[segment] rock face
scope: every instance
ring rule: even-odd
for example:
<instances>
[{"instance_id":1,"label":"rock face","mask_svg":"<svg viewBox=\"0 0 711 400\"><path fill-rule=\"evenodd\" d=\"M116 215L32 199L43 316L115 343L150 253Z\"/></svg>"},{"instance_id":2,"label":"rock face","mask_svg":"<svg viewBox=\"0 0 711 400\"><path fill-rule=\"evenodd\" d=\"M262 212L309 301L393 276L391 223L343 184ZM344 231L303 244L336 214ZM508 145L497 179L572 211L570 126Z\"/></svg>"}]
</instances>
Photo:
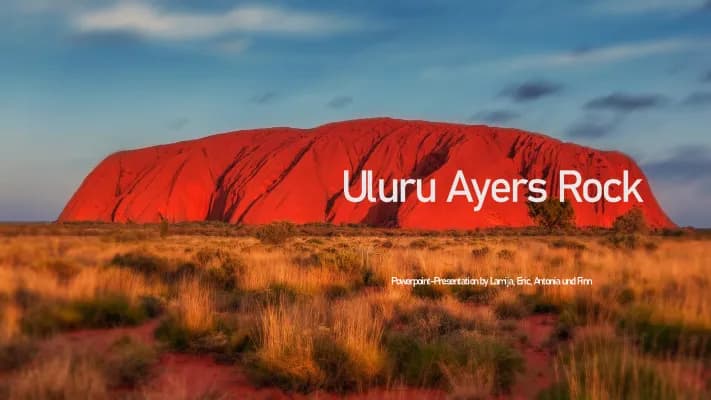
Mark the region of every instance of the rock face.
<instances>
[{"instance_id":1,"label":"rock face","mask_svg":"<svg viewBox=\"0 0 711 400\"><path fill-rule=\"evenodd\" d=\"M630 158L618 152L598 151L519 130L455 124L376 118L333 123L310 129L276 128L240 131L210 136L200 139L116 153L109 156L88 175L59 217L59 221L157 222L164 218L173 222L215 220L233 223L261 224L273 221L355 223L408 228L437 229L489 227L516 227L532 225L523 193L519 202L496 203L489 196L481 211L475 213L465 198L460 197L449 203L444 201L458 169L468 177L482 182L486 179L542 178L548 182L545 190L557 197L559 169L579 170L583 178L621 179L623 170L628 170L632 179L644 179L638 190L645 202L612 203L602 200L596 203L573 202L576 226L610 226L615 218L635 206L641 207L649 225L656 227L674 226L657 203L642 172ZM420 203L410 190L404 203L353 203L346 200L343 191L343 169L355 172L372 169L375 179L422 178L426 188L429 179L437 179L437 202ZM350 194L360 194L360 176L356 175Z\"/></svg>"}]
</instances>

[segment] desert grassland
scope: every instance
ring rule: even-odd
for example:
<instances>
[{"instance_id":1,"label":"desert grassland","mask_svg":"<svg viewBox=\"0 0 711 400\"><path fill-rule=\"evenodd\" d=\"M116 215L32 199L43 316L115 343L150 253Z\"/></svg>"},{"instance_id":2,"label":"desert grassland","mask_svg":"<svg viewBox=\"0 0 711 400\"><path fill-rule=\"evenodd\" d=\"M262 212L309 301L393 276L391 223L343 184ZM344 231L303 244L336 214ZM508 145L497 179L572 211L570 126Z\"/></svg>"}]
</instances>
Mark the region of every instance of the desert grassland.
<instances>
[{"instance_id":1,"label":"desert grassland","mask_svg":"<svg viewBox=\"0 0 711 400\"><path fill-rule=\"evenodd\" d=\"M161 226L161 234L137 235L110 232L91 236L26 234L0 236L0 397L15 399L115 397L117 388L139 397L159 364L159 353L169 351L205 354L245 371L254 385L275 386L298 393L321 391L346 393L401 386L441 389L454 398L484 398L509 395L529 362L521 350L529 340L518 322L539 314L553 315L554 326L540 349L550 355L554 377L548 388L526 394L543 399L702 399L711 396L711 240L692 237L639 236L624 241L624 246L604 235L540 236L493 235L387 236L376 230L373 235L272 237L268 227L254 236L226 237L195 234L168 235ZM151 319L160 319L154 346L123 338L106 350L43 352L43 342L69 331L139 325ZM393 286L391 276L406 277L585 277L594 280L591 286L488 287L466 286Z\"/></svg>"}]
</instances>

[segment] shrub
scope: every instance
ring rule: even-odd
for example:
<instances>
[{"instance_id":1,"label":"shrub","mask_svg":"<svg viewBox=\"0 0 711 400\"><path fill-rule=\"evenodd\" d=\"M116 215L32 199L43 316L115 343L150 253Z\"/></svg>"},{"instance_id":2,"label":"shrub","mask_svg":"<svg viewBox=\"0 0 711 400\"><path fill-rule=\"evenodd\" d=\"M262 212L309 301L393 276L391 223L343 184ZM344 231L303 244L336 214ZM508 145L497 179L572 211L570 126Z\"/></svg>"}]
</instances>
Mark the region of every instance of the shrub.
<instances>
[{"instance_id":1,"label":"shrub","mask_svg":"<svg viewBox=\"0 0 711 400\"><path fill-rule=\"evenodd\" d=\"M682 392L660 374L650 361L640 356L620 341L596 337L591 337L573 346L558 358L557 363L563 367L556 369L563 372L562 381L539 394L537 399L556 400L579 398L642 399L659 400L681 398L686 398Z\"/></svg>"},{"instance_id":2,"label":"shrub","mask_svg":"<svg viewBox=\"0 0 711 400\"><path fill-rule=\"evenodd\" d=\"M452 294L459 300L464 302L468 301L478 304L487 304L495 298L497 291L496 287L475 285L452 285L451 288Z\"/></svg>"},{"instance_id":3,"label":"shrub","mask_svg":"<svg viewBox=\"0 0 711 400\"><path fill-rule=\"evenodd\" d=\"M479 375L484 371L491 373L492 389L494 395L508 393L515 382L516 374L524 369L524 359L513 347L494 338L469 334L459 334L443 336L432 342L424 342L407 335L393 334L386 338L386 348L389 354L390 370L394 377L401 379L409 385L445 388L449 387L446 371L463 371L472 375Z\"/></svg>"},{"instance_id":4,"label":"shrub","mask_svg":"<svg viewBox=\"0 0 711 400\"><path fill-rule=\"evenodd\" d=\"M620 233L616 232L606 237L606 243L612 247L617 248L630 249L634 249L638 247L640 242L639 237L635 234Z\"/></svg>"},{"instance_id":5,"label":"shrub","mask_svg":"<svg viewBox=\"0 0 711 400\"><path fill-rule=\"evenodd\" d=\"M67 262L63 260L55 260L47 263L46 267L49 271L55 275L60 282L69 282L73 278L80 272L80 268L73 264Z\"/></svg>"},{"instance_id":6,"label":"shrub","mask_svg":"<svg viewBox=\"0 0 711 400\"><path fill-rule=\"evenodd\" d=\"M556 198L550 197L542 202L528 202L528 213L532 220L539 226L548 230L567 228L573 224L574 218L574 211L571 204L566 201L561 201Z\"/></svg>"},{"instance_id":7,"label":"shrub","mask_svg":"<svg viewBox=\"0 0 711 400\"><path fill-rule=\"evenodd\" d=\"M652 309L641 306L631 308L623 315L618 324L618 330L633 337L643 351L656 354L674 354L679 353L703 358L711 355L711 330L703 327L686 326L680 321L670 322L654 320Z\"/></svg>"},{"instance_id":8,"label":"shrub","mask_svg":"<svg viewBox=\"0 0 711 400\"><path fill-rule=\"evenodd\" d=\"M473 320L467 320L454 315L450 312L441 306L433 304L424 304L412 309L408 309L396 308L392 320L392 324L399 327L399 330L419 340L430 341L442 336L451 334L461 330L469 330L477 328Z\"/></svg>"},{"instance_id":9,"label":"shrub","mask_svg":"<svg viewBox=\"0 0 711 400\"><path fill-rule=\"evenodd\" d=\"M563 239L557 239L550 242L550 246L553 248L561 248L580 251L585 250L586 246L582 243L573 240Z\"/></svg>"},{"instance_id":10,"label":"shrub","mask_svg":"<svg viewBox=\"0 0 711 400\"><path fill-rule=\"evenodd\" d=\"M416 239L412 241L409 243L409 247L413 249L423 249L428 247L428 242L426 239L420 238L422 239Z\"/></svg>"},{"instance_id":11,"label":"shrub","mask_svg":"<svg viewBox=\"0 0 711 400\"><path fill-rule=\"evenodd\" d=\"M509 299L504 299L498 302L497 302L494 308L495 315L500 319L520 319L526 314L526 310L523 304L515 300Z\"/></svg>"},{"instance_id":12,"label":"shrub","mask_svg":"<svg viewBox=\"0 0 711 400\"><path fill-rule=\"evenodd\" d=\"M501 260L509 261L513 261L515 257L515 252L511 250L505 249L503 249L498 252L497 253L497 257Z\"/></svg>"},{"instance_id":13,"label":"shrub","mask_svg":"<svg viewBox=\"0 0 711 400\"><path fill-rule=\"evenodd\" d=\"M427 299L437 300L444 296L445 291L441 287L434 285L427 284L421 285L413 286L412 290L412 294L417 297Z\"/></svg>"},{"instance_id":14,"label":"shrub","mask_svg":"<svg viewBox=\"0 0 711 400\"><path fill-rule=\"evenodd\" d=\"M193 333L191 332L173 316L165 318L156 329L154 333L155 337L162 342L166 343L170 348L179 351L186 351L190 346L191 342L194 337Z\"/></svg>"},{"instance_id":15,"label":"shrub","mask_svg":"<svg viewBox=\"0 0 711 400\"><path fill-rule=\"evenodd\" d=\"M161 221L159 227L159 236L162 238L166 238L170 233L170 225L169 221L165 218L161 218Z\"/></svg>"},{"instance_id":16,"label":"shrub","mask_svg":"<svg viewBox=\"0 0 711 400\"><path fill-rule=\"evenodd\" d=\"M490 251L489 247L485 246L482 247L473 249L472 252L472 256L476 258L482 258L488 255Z\"/></svg>"},{"instance_id":17,"label":"shrub","mask_svg":"<svg viewBox=\"0 0 711 400\"><path fill-rule=\"evenodd\" d=\"M108 355L103 359L105 360L104 369L109 380L109 384L113 386L127 386L132 387L145 381L148 377L152 366L157 360L157 355L154 349L150 346L135 340L128 336L124 336L112 344L108 351Z\"/></svg>"},{"instance_id":18,"label":"shrub","mask_svg":"<svg viewBox=\"0 0 711 400\"><path fill-rule=\"evenodd\" d=\"M648 230L648 226L642 210L638 207L634 207L624 214L617 217L613 223L613 230L620 233L635 234L646 233Z\"/></svg>"},{"instance_id":19,"label":"shrub","mask_svg":"<svg viewBox=\"0 0 711 400\"><path fill-rule=\"evenodd\" d=\"M152 275L166 272L170 268L167 260L155 255L141 251L132 251L125 253L120 253L115 255L110 262L111 265L127 268L146 275Z\"/></svg>"},{"instance_id":20,"label":"shrub","mask_svg":"<svg viewBox=\"0 0 711 400\"><path fill-rule=\"evenodd\" d=\"M66 303L61 302L55 303L43 303L27 310L21 321L22 328L25 333L36 336L46 336L60 331L87 328L111 328L126 325L135 325L144 321L148 315L145 309L141 306L133 306L126 297L118 295L109 295L90 300L83 300Z\"/></svg>"},{"instance_id":21,"label":"shrub","mask_svg":"<svg viewBox=\"0 0 711 400\"><path fill-rule=\"evenodd\" d=\"M293 224L286 222L277 222L266 225L263 225L258 228L255 233L255 237L265 244L281 244L285 242L296 234L296 230Z\"/></svg>"}]
</instances>

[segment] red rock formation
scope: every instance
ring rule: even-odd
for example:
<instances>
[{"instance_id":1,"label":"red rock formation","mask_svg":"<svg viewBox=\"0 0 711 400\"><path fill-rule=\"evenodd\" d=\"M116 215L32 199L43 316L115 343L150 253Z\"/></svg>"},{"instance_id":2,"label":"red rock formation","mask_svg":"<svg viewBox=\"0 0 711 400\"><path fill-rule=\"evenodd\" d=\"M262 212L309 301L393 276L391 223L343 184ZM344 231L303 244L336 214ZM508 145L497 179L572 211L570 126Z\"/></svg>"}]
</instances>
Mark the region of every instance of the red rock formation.
<instances>
[{"instance_id":1,"label":"red rock formation","mask_svg":"<svg viewBox=\"0 0 711 400\"><path fill-rule=\"evenodd\" d=\"M215 135L195 140L115 153L104 160L89 174L59 217L59 221L91 221L140 222L218 220L234 223L257 224L286 220L298 223L316 222L357 223L410 228L437 229L505 226L514 227L532 225L525 201L496 203L489 198L481 211L473 212L471 204L461 197L449 204L444 201L457 170L461 169L468 178L487 179L541 178L547 180L548 194L557 194L559 169L578 169L584 178L621 178L623 169L629 170L632 179L644 178L638 190L645 203L574 203L576 225L581 226L610 226L614 219L634 206L641 207L649 224L654 227L674 226L657 203L642 172L630 158L618 152L598 151L519 130L454 124L377 118L333 123L310 129L276 128L241 131ZM437 180L437 202L421 203L410 192L405 203L350 203L343 196L343 169L357 172L365 169L374 171L375 178L424 178ZM353 193L359 194L360 183L357 179Z\"/></svg>"}]
</instances>

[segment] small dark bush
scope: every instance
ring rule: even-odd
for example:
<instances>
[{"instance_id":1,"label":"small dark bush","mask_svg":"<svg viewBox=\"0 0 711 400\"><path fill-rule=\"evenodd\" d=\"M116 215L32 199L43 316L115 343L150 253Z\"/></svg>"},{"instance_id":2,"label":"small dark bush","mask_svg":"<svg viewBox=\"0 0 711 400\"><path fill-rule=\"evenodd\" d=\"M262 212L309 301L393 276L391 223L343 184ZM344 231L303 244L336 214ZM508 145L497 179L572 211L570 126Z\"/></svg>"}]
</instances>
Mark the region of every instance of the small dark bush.
<instances>
[{"instance_id":1,"label":"small dark bush","mask_svg":"<svg viewBox=\"0 0 711 400\"><path fill-rule=\"evenodd\" d=\"M624 214L617 217L613 223L613 230L620 233L629 234L640 234L647 233L649 229L643 212L640 208L634 207Z\"/></svg>"},{"instance_id":2,"label":"small dark bush","mask_svg":"<svg viewBox=\"0 0 711 400\"><path fill-rule=\"evenodd\" d=\"M139 324L147 318L148 314L143 307L131 305L127 298L117 295L109 295L90 300L85 300L66 303L59 302L55 303L41 303L27 310L21 321L21 327L25 333L35 336L46 336L61 331L88 328L111 328L119 326Z\"/></svg>"},{"instance_id":3,"label":"small dark bush","mask_svg":"<svg viewBox=\"0 0 711 400\"><path fill-rule=\"evenodd\" d=\"M276 222L266 225L260 226L255 233L255 237L265 244L281 244L285 242L296 234L296 229L294 225L288 222Z\"/></svg>"},{"instance_id":4,"label":"small dark bush","mask_svg":"<svg viewBox=\"0 0 711 400\"><path fill-rule=\"evenodd\" d=\"M586 249L586 246L582 243L576 241L565 239L556 239L549 243L552 248L561 248L581 251Z\"/></svg>"},{"instance_id":5,"label":"small dark bush","mask_svg":"<svg viewBox=\"0 0 711 400\"><path fill-rule=\"evenodd\" d=\"M495 315L500 319L519 319L526 315L526 310L523 304L517 301L508 300L499 302L495 305L494 310Z\"/></svg>"},{"instance_id":6,"label":"small dark bush","mask_svg":"<svg viewBox=\"0 0 711 400\"><path fill-rule=\"evenodd\" d=\"M17 369L31 361L37 352L37 347L35 342L26 338L17 338L1 345L0 346L0 371L8 371Z\"/></svg>"},{"instance_id":7,"label":"small dark bush","mask_svg":"<svg viewBox=\"0 0 711 400\"><path fill-rule=\"evenodd\" d=\"M548 230L567 228L573 225L574 217L574 211L570 202L562 201L554 197L550 197L542 202L528 202L528 207L529 215L534 222L539 226Z\"/></svg>"},{"instance_id":8,"label":"small dark bush","mask_svg":"<svg viewBox=\"0 0 711 400\"><path fill-rule=\"evenodd\" d=\"M62 260L55 260L47 263L46 268L54 274L60 282L68 282L77 275L80 271L79 267L66 261Z\"/></svg>"},{"instance_id":9,"label":"small dark bush","mask_svg":"<svg viewBox=\"0 0 711 400\"><path fill-rule=\"evenodd\" d=\"M498 252L497 253L497 257L501 260L510 261L514 260L515 256L515 252L511 250L505 249L503 249Z\"/></svg>"},{"instance_id":10,"label":"small dark bush","mask_svg":"<svg viewBox=\"0 0 711 400\"><path fill-rule=\"evenodd\" d=\"M638 247L640 243L640 239L638 235L634 234L620 233L614 233L606 237L606 243L610 246L615 248L630 249L634 249Z\"/></svg>"},{"instance_id":11,"label":"small dark bush","mask_svg":"<svg viewBox=\"0 0 711 400\"><path fill-rule=\"evenodd\" d=\"M178 351L185 351L188 349L193 338L193 334L181 324L180 324L178 320L173 317L165 318L154 332L156 339L167 344L172 349Z\"/></svg>"},{"instance_id":12,"label":"small dark bush","mask_svg":"<svg viewBox=\"0 0 711 400\"><path fill-rule=\"evenodd\" d=\"M495 298L497 291L496 287L475 285L452 285L451 288L452 293L459 301L468 302L472 302L478 304L488 304Z\"/></svg>"},{"instance_id":13,"label":"small dark bush","mask_svg":"<svg viewBox=\"0 0 711 400\"><path fill-rule=\"evenodd\" d=\"M485 246L484 247L476 248L472 250L472 256L476 258L482 258L488 255L490 251L489 247Z\"/></svg>"},{"instance_id":14,"label":"small dark bush","mask_svg":"<svg viewBox=\"0 0 711 400\"><path fill-rule=\"evenodd\" d=\"M150 374L150 370L152 366L157 360L157 355L155 350L150 346L135 340L128 336L124 336L111 345L106 356L104 365L105 373L111 386L126 387L133 387L147 380Z\"/></svg>"},{"instance_id":15,"label":"small dark bush","mask_svg":"<svg viewBox=\"0 0 711 400\"><path fill-rule=\"evenodd\" d=\"M427 299L437 300L444 296L445 292L441 287L434 285L417 285L412 288L412 294L417 297Z\"/></svg>"},{"instance_id":16,"label":"small dark bush","mask_svg":"<svg viewBox=\"0 0 711 400\"><path fill-rule=\"evenodd\" d=\"M362 270L361 275L361 280L362 286L367 287L381 287L385 286L385 279L381 276L375 273L375 271L371 268L367 267Z\"/></svg>"},{"instance_id":17,"label":"small dark bush","mask_svg":"<svg viewBox=\"0 0 711 400\"><path fill-rule=\"evenodd\" d=\"M643 351L655 354L684 354L704 358L711 355L711 330L702 327L686 326L681 322L663 322L653 320L651 309L641 306L637 306L630 309L623 315L618 324L618 330L634 337Z\"/></svg>"},{"instance_id":18,"label":"small dark bush","mask_svg":"<svg viewBox=\"0 0 711 400\"><path fill-rule=\"evenodd\" d=\"M490 368L494 370L493 394L497 395L508 393L515 382L516 374L524 370L524 361L521 355L511 346L489 337L468 335L454 335L441 337L437 340L432 342L422 342L413 337L400 334L392 334L385 338L385 346L388 352L391 373L396 379L400 379L409 385L418 386L447 388L448 383L443 369L455 368L459 369L468 368L475 370L481 368Z\"/></svg>"},{"instance_id":19,"label":"small dark bush","mask_svg":"<svg viewBox=\"0 0 711 400\"><path fill-rule=\"evenodd\" d=\"M169 270L169 263L161 257L142 251L132 251L130 252L115 255L110 262L111 265L127 268L134 270L145 275L153 275L163 273Z\"/></svg>"},{"instance_id":20,"label":"small dark bush","mask_svg":"<svg viewBox=\"0 0 711 400\"><path fill-rule=\"evenodd\" d=\"M428 241L425 239L415 239L409 243L409 247L413 249L423 249L428 247Z\"/></svg>"}]
</instances>

